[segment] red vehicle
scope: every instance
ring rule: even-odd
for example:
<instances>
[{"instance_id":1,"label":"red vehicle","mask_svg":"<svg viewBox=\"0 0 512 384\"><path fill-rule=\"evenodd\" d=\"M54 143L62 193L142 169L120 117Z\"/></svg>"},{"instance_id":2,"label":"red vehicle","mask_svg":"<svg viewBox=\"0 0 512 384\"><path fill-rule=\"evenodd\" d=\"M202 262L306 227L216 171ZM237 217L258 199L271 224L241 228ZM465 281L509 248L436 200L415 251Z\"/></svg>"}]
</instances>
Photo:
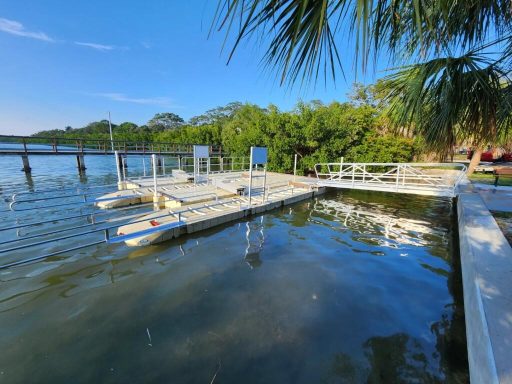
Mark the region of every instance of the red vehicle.
<instances>
[{"instance_id":1,"label":"red vehicle","mask_svg":"<svg viewBox=\"0 0 512 384\"><path fill-rule=\"evenodd\" d=\"M492 150L490 150L482 153L481 157L481 161L488 162L512 162L512 153L508 152L503 154L502 156L495 158ZM473 155L473 150L469 150L467 154L467 159L471 159Z\"/></svg>"}]
</instances>

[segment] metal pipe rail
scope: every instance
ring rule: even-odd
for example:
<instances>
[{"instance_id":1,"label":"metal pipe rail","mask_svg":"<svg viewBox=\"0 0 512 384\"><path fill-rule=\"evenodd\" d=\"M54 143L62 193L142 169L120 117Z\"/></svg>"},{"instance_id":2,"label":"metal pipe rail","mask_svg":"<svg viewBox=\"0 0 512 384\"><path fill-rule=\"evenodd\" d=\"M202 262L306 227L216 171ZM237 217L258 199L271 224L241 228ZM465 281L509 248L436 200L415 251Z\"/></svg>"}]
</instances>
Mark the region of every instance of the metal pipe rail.
<instances>
[{"instance_id":1,"label":"metal pipe rail","mask_svg":"<svg viewBox=\"0 0 512 384\"><path fill-rule=\"evenodd\" d=\"M104 198L97 198L93 200L87 200L87 197L105 194L105 192L95 192L93 193L86 193L71 195L57 196L53 196L44 198L40 198L20 200L12 200L9 205L9 209L16 212L27 211L37 209L43 209L61 207L72 205L77 205L81 206L99 202L119 200L127 197L123 196ZM57 199L61 198L64 199L75 198L77 197L81 197L83 201L76 201L58 204L32 207L20 209L15 209L16 206L23 203L31 203ZM138 189L136 188L130 188L129 190ZM164 185L171 185L169 184L161 184ZM109 193L117 192L113 191Z\"/></svg>"},{"instance_id":2,"label":"metal pipe rail","mask_svg":"<svg viewBox=\"0 0 512 384\"><path fill-rule=\"evenodd\" d=\"M43 233L39 234L22 237L2 242L0 245L18 242L39 237L65 232L70 230L90 227L105 223L131 219L135 217L147 215L147 212L142 212L131 215L122 217L103 220L81 225ZM5 228L0 228L0 231L4 231L16 229L16 230L32 226L37 226L43 224L70 219L87 217L91 217L91 220L94 220L94 213L83 214L71 216L32 223L23 224ZM132 209L136 209L145 206L153 205L155 203L144 203L136 206L126 207L116 209L113 213L123 210ZM192 197L214 196L217 203L219 200L217 194L213 193L202 193L204 194L194 195ZM179 200L180 199L176 197L163 195L163 202ZM107 214L111 212L100 212L95 215ZM189 209L185 209L178 212L188 212ZM205 205L206 208L212 205ZM112 199L104 199L108 201ZM4 251L0 250L0 254ZM196 209L195 208L191 208L190 210Z\"/></svg>"},{"instance_id":3,"label":"metal pipe rail","mask_svg":"<svg viewBox=\"0 0 512 384\"><path fill-rule=\"evenodd\" d=\"M430 195L455 196L456 188L465 176L466 165L457 163L325 163L314 165L319 185L339 188L360 189ZM445 170L443 174L426 173L428 169Z\"/></svg>"},{"instance_id":4,"label":"metal pipe rail","mask_svg":"<svg viewBox=\"0 0 512 384\"><path fill-rule=\"evenodd\" d=\"M13 194L13 196L11 200L12 203L29 203L43 201L59 199L64 199L76 197L81 197L84 199L88 196L92 196L105 194L104 190L103 192L80 193L69 195L51 196L47 197L43 197L31 199L17 200Z\"/></svg>"},{"instance_id":5,"label":"metal pipe rail","mask_svg":"<svg viewBox=\"0 0 512 384\"><path fill-rule=\"evenodd\" d=\"M50 257L64 253L104 243L114 243L122 241L118 238L125 235L119 235L111 238L109 230L117 228L123 225L149 221L145 218L125 222L117 224L89 230L89 231L72 234L51 239L42 240L38 242L22 245L0 250L0 254L6 253L59 241L71 239L87 235L104 232L104 240L97 241L51 253L0 265L0 270L12 267L43 260ZM182 220L182 214L188 212L196 210L214 207L240 201L236 199L227 199L211 204L205 204L201 207L193 207L177 211L167 210L163 214L151 217L152 220L159 218L172 216L177 218L180 226L186 224ZM131 237L136 237L151 233L158 232L167 228L157 226L153 228L140 231L130 234ZM124 221L131 219L130 217L124 217L119 220ZM64 232L68 229L62 229L52 234ZM238 209L242 209L241 203ZM43 235L39 235L41 238Z\"/></svg>"},{"instance_id":6,"label":"metal pipe rail","mask_svg":"<svg viewBox=\"0 0 512 384\"><path fill-rule=\"evenodd\" d=\"M116 208L115 211L107 211L100 209L93 212L79 214L79 215L66 216L35 222L20 224L13 226L0 228L0 232L11 230L17 230L34 226L39 226L45 224L75 219L84 218L90 217L90 220L94 220L96 216L110 215L114 212L137 209L147 206L152 206L155 204L152 202L130 206L118 208Z\"/></svg>"},{"instance_id":7,"label":"metal pipe rail","mask_svg":"<svg viewBox=\"0 0 512 384\"><path fill-rule=\"evenodd\" d=\"M218 167L217 172L236 171L243 171L249 169L249 164L246 157L210 157L210 166L209 173L214 173L217 171L211 170ZM181 158L180 166L179 169L184 170L188 169L193 170L194 168L194 163L193 165L194 157L186 156ZM206 167L205 163L202 168ZM215 162L216 159L219 162ZM243 167L247 166L247 168Z\"/></svg>"},{"instance_id":8,"label":"metal pipe rail","mask_svg":"<svg viewBox=\"0 0 512 384\"><path fill-rule=\"evenodd\" d=\"M96 185L90 186L83 186L77 185L76 187L68 188L61 188L42 190L26 191L18 192L14 193L11 197L11 201L16 201L19 196L29 195L36 194L41 194L61 192L75 192L77 193L84 192L90 189L103 188L113 187L117 187L117 183L115 184Z\"/></svg>"},{"instance_id":9,"label":"metal pipe rail","mask_svg":"<svg viewBox=\"0 0 512 384\"><path fill-rule=\"evenodd\" d=\"M65 232L78 229L93 227L98 225L103 224L124 220L128 220L134 218L142 216L147 215L147 212L140 212L128 216L118 217L96 221L89 223L75 226L67 227L62 229L41 233L32 235L17 237L19 238L4 241L0 244L2 245L15 243L46 236ZM129 208L134 208L133 206Z\"/></svg>"}]
</instances>

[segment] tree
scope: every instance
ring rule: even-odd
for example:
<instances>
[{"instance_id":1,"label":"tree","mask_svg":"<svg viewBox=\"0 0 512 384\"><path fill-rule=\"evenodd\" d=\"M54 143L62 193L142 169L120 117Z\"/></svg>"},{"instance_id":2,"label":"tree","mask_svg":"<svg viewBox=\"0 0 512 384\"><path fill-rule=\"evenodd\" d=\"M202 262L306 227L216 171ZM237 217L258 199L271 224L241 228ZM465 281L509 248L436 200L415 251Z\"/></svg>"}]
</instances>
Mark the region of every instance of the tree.
<instances>
[{"instance_id":1,"label":"tree","mask_svg":"<svg viewBox=\"0 0 512 384\"><path fill-rule=\"evenodd\" d=\"M150 129L158 132L169 129L174 129L179 127L184 124L184 119L178 115L173 113L158 113L150 120L149 120L147 124Z\"/></svg>"},{"instance_id":2,"label":"tree","mask_svg":"<svg viewBox=\"0 0 512 384\"><path fill-rule=\"evenodd\" d=\"M507 91L505 83L510 83L507 70L497 63L492 64L478 56L470 53L459 57L436 58L427 62L407 67L389 76L385 82L390 91L387 98L390 102L390 113L394 115L398 126L411 126L424 137L428 146L435 150L447 152L451 150L457 142L472 142L477 149L474 153L467 173L471 174L480 161L481 148L488 143L498 144L507 139L507 133L510 128L510 116L505 115L510 111L509 99L503 94Z\"/></svg>"},{"instance_id":3,"label":"tree","mask_svg":"<svg viewBox=\"0 0 512 384\"><path fill-rule=\"evenodd\" d=\"M228 58L229 63L240 42L253 36L260 42L269 42L263 59L267 65L277 69L281 83L317 81L319 75L336 80L337 68L343 71L338 41L346 41L346 31L354 31L355 39L347 44L355 46L354 56L365 72L371 58L377 61L381 52L386 51L394 65L410 64L396 71L396 76L388 83L389 99L396 106L390 111L399 123L420 123L425 128L418 131L427 136L426 142L432 147L446 151L458 137L474 137L479 145L485 140L495 140L509 133L512 108L511 82L506 68L510 68L512 53L512 14L509 0L469 1L446 1L286 0L277 2L273 0L220 0L213 27L230 33L235 27L235 42ZM410 105L419 105L425 95L429 95L430 106L409 110ZM434 114L442 109L444 116L450 115L450 123L443 123ZM450 98L435 92L450 90ZM399 78L403 86L399 89L393 88ZM490 98L481 102L476 101L477 97ZM421 82L421 75L431 74ZM440 77L444 78L441 83L436 80ZM398 108L399 100L404 105ZM500 82L494 81L501 75ZM479 159L477 150L475 162Z\"/></svg>"},{"instance_id":4,"label":"tree","mask_svg":"<svg viewBox=\"0 0 512 384\"><path fill-rule=\"evenodd\" d=\"M202 125L221 124L226 121L233 117L234 115L243 105L241 102L230 102L225 106L221 106L208 110L204 114L190 118L189 124L197 126Z\"/></svg>"}]
</instances>

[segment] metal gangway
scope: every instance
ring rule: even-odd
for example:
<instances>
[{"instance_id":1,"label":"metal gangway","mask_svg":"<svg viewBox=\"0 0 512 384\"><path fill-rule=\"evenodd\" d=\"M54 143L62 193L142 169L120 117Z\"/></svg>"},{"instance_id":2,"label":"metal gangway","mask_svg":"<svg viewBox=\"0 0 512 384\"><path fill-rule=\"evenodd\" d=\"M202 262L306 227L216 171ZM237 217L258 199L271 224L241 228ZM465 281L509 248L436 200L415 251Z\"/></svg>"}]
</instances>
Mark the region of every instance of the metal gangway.
<instances>
[{"instance_id":1,"label":"metal gangway","mask_svg":"<svg viewBox=\"0 0 512 384\"><path fill-rule=\"evenodd\" d=\"M458 163L346 163L342 162L336 163L320 163L315 165L315 170L319 186L337 188L412 194L432 196L441 196L452 197L456 196L458 186L465 178L466 165Z\"/></svg>"}]
</instances>

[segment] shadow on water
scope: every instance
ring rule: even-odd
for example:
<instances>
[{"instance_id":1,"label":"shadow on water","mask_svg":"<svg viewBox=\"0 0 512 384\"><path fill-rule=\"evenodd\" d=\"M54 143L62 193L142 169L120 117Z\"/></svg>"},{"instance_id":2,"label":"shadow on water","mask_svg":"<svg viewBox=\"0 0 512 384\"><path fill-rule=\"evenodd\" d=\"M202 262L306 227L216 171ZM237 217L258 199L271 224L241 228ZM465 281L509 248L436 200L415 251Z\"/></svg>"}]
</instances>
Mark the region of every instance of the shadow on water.
<instances>
[{"instance_id":1,"label":"shadow on water","mask_svg":"<svg viewBox=\"0 0 512 384\"><path fill-rule=\"evenodd\" d=\"M210 383L215 376L215 383L462 383L468 382L463 308L454 210L449 200L359 192L330 194L243 221L232 223L152 247L99 246L47 261L0 273L0 345L4 346L0 358L0 382L104 383L147 382ZM97 179L91 166L91 181Z\"/></svg>"}]
</instances>

